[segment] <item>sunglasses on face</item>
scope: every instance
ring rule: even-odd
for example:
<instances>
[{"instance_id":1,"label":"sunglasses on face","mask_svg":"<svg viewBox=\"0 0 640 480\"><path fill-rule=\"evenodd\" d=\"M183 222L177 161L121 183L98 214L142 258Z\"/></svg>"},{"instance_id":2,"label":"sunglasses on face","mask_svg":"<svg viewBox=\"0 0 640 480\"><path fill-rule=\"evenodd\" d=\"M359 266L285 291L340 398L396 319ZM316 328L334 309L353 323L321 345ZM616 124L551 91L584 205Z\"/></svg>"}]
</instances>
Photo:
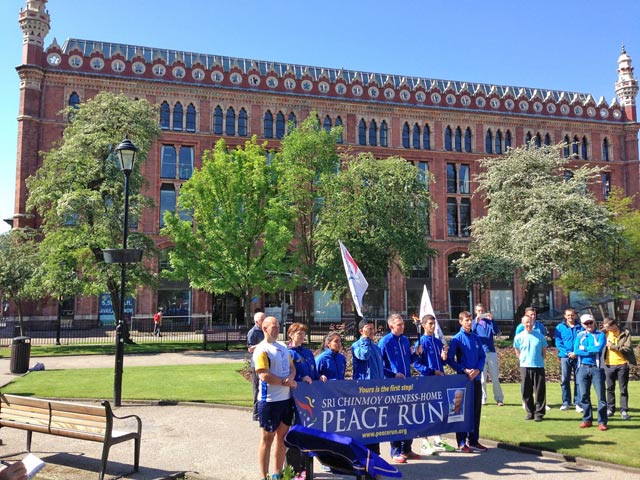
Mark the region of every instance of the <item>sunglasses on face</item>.
<instances>
[{"instance_id":1,"label":"sunglasses on face","mask_svg":"<svg viewBox=\"0 0 640 480\"><path fill-rule=\"evenodd\" d=\"M583 325L594 325L594 322L593 321L589 321L587 322L583 322Z\"/></svg>"}]
</instances>

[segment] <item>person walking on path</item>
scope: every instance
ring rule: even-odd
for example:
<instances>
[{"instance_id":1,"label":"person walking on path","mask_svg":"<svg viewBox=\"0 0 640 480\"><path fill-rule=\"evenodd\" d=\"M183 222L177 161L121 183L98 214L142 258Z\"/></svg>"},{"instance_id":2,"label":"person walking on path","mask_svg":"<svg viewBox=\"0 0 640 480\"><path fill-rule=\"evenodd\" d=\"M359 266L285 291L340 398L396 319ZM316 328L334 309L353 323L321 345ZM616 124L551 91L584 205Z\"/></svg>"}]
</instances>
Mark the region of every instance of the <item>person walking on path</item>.
<instances>
[{"instance_id":1,"label":"person walking on path","mask_svg":"<svg viewBox=\"0 0 640 480\"><path fill-rule=\"evenodd\" d=\"M259 384L259 377L256 372L253 360L253 354L258 344L264 340L264 333L262 330L262 325L265 315L261 310L254 313L254 326L247 332L247 349L251 356L251 371L253 390L253 410L252 417L254 421L258 421L258 412L257 408Z\"/></svg>"},{"instance_id":2,"label":"person walking on path","mask_svg":"<svg viewBox=\"0 0 640 480\"><path fill-rule=\"evenodd\" d=\"M385 378L407 378L412 376L411 368L413 349L410 345L409 339L404 335L404 320L400 314L391 314L387 321L388 326L391 331L380 340L379 345L383 357L384 371ZM412 438L391 441L391 455L393 463L406 463L408 459L417 459L422 458L418 454L412 451Z\"/></svg>"},{"instance_id":3,"label":"person walking on path","mask_svg":"<svg viewBox=\"0 0 640 480\"><path fill-rule=\"evenodd\" d=\"M534 322L531 317L526 315L521 319L525 329L514 337L513 345L520 362L521 386L522 399L527 413L525 420L542 421L546 411L546 389L544 361L548 345L546 338L534 329Z\"/></svg>"},{"instance_id":4,"label":"person walking on path","mask_svg":"<svg viewBox=\"0 0 640 480\"><path fill-rule=\"evenodd\" d=\"M589 314L583 314L580 318L584 331L579 332L574 345L574 352L579 357L578 378L581 400L580 405L583 410L583 418L580 428L588 428L592 426L593 418L593 409L590 397L591 386L593 385L597 399L597 416L598 426L601 431L608 430L607 406L605 396L604 355L606 344L605 334L596 330L594 317Z\"/></svg>"},{"instance_id":5,"label":"person walking on path","mask_svg":"<svg viewBox=\"0 0 640 480\"><path fill-rule=\"evenodd\" d=\"M496 324L493 320L491 312L485 312L483 304L479 303L475 307L476 316L473 323L472 330L479 338L486 356L485 366L481 376L482 394L482 405L486 404L488 396L487 389L488 377L490 374L494 399L498 406L504 406L504 395L499 380L499 364L494 342L494 337L500 333Z\"/></svg>"},{"instance_id":6,"label":"person walking on path","mask_svg":"<svg viewBox=\"0 0 640 480\"><path fill-rule=\"evenodd\" d=\"M564 321L557 325L554 332L554 339L560 361L561 371L561 385L562 403L560 410L565 411L571 408L572 403L571 380L573 374L574 381L573 402L575 405L576 411L581 412L581 408L579 405L580 398L577 377L577 371L578 359L573 350L576 337L583 329L578 320L577 314L573 308L567 308L564 313Z\"/></svg>"},{"instance_id":7,"label":"person walking on path","mask_svg":"<svg viewBox=\"0 0 640 480\"><path fill-rule=\"evenodd\" d=\"M632 345L630 332L626 329L622 330L615 319L607 317L603 323L603 329L606 336L605 369L607 404L607 416L610 417L616 412L615 403L615 397L616 381L619 385L620 395L620 412L622 420L629 420L630 416L628 412L628 385L629 381L630 365L636 365L636 359Z\"/></svg>"},{"instance_id":8,"label":"person walking on path","mask_svg":"<svg viewBox=\"0 0 640 480\"><path fill-rule=\"evenodd\" d=\"M291 389L296 388L297 384L295 380L295 368L287 347L277 341L279 333L279 322L275 317L270 316L261 321L265 339L257 345L253 353L255 369L260 379L260 390L258 400L258 416L262 434L258 454L259 466L262 480L267 478L272 445L275 439L274 460L274 465L276 472L271 478L276 478L284 468L286 449L284 439L292 423L294 410Z\"/></svg>"},{"instance_id":9,"label":"person walking on path","mask_svg":"<svg viewBox=\"0 0 640 480\"><path fill-rule=\"evenodd\" d=\"M441 376L445 375L444 368L444 364L447 358L447 354L448 346L444 345L440 339L435 336L436 326L436 320L433 315L427 314L422 317L421 323L424 333L416 343L415 348L416 357L413 364L414 368L423 376ZM427 455L436 455L442 451L455 451L455 448L444 441L440 435L435 435L431 437L425 437L421 448L421 452Z\"/></svg>"},{"instance_id":10,"label":"person walking on path","mask_svg":"<svg viewBox=\"0 0 640 480\"><path fill-rule=\"evenodd\" d=\"M153 334L155 336L161 337L162 336L161 331L163 316L163 307L159 307L156 313L153 318L154 323L154 327Z\"/></svg>"},{"instance_id":11,"label":"person walking on path","mask_svg":"<svg viewBox=\"0 0 640 480\"><path fill-rule=\"evenodd\" d=\"M474 424L471 432L456 432L456 438L459 450L464 453L479 452L486 452L487 448L479 443L479 434L482 404L481 374L484 368L485 356L479 337L472 332L472 317L470 312L462 311L459 316L460 331L453 336L449 344L447 363L459 374L464 374L473 382L474 414Z\"/></svg>"}]
</instances>

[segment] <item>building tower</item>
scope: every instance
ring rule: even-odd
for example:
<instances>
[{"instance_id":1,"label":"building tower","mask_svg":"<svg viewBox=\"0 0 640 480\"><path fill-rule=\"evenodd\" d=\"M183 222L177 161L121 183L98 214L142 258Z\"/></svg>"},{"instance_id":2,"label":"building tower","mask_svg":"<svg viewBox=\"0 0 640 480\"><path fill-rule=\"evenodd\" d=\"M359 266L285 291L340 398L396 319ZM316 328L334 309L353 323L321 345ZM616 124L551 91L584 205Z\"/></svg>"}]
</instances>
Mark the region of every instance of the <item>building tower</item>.
<instances>
[{"instance_id":1,"label":"building tower","mask_svg":"<svg viewBox=\"0 0 640 480\"><path fill-rule=\"evenodd\" d=\"M21 10L19 14L19 24L23 34L23 47L22 64L17 69L20 79L20 93L18 123L18 139L16 177L16 187L13 226L15 228L34 226L33 221L26 213L26 207L27 193L25 179L34 174L38 166L38 153L40 145L41 129L41 108L42 82L44 77L43 60L43 45L44 39L50 29L50 17L45 8L46 0L27 0L25 9Z\"/></svg>"},{"instance_id":2,"label":"building tower","mask_svg":"<svg viewBox=\"0 0 640 480\"><path fill-rule=\"evenodd\" d=\"M627 53L623 44L621 53L618 59L618 79L615 84L615 91L621 106L625 114L625 118L629 121L637 121L636 106L636 98L638 94L639 88L637 79L633 77L633 69L631 57Z\"/></svg>"}]
</instances>

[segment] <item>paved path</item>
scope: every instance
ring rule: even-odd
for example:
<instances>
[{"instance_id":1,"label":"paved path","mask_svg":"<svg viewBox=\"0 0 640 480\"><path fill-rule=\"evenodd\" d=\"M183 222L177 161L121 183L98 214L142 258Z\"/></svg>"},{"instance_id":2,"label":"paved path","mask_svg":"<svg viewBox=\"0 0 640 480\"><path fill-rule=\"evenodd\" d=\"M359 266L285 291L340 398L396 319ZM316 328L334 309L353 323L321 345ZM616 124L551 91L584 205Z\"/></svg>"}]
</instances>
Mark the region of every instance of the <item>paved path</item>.
<instances>
[{"instance_id":1,"label":"paved path","mask_svg":"<svg viewBox=\"0 0 640 480\"><path fill-rule=\"evenodd\" d=\"M140 473L132 473L133 447L131 443L113 446L108 467L108 478L144 480L163 479L186 473L188 479L257 480L259 476L256 464L256 451L259 441L259 430L248 409L206 406L199 404L183 404L167 406L140 403L126 405L116 410L118 415L135 414L141 416L143 421L143 436ZM579 476L580 480L617 480L640 479L640 472L587 462L566 462L558 456L539 456L501 448L487 441L487 445L493 447L485 454L468 454L448 453L398 466L406 480L441 479L496 479L502 477L551 480L563 480ZM97 477L101 449L99 444L47 435L33 434L33 452L46 461L47 465L38 478L62 480L83 480ZM146 365L209 363L243 360L243 352L194 352L188 353L125 356L125 366ZM47 369L68 368L113 367L113 356L33 358L32 364L39 360ZM0 436L3 441L0 451L0 457L21 458L25 447L25 433L14 429L3 429ZM341 480L345 477L318 472L314 477L320 480ZM0 377L8 377L9 364L7 359L0 359ZM389 459L386 445L383 445L383 457Z\"/></svg>"}]
</instances>

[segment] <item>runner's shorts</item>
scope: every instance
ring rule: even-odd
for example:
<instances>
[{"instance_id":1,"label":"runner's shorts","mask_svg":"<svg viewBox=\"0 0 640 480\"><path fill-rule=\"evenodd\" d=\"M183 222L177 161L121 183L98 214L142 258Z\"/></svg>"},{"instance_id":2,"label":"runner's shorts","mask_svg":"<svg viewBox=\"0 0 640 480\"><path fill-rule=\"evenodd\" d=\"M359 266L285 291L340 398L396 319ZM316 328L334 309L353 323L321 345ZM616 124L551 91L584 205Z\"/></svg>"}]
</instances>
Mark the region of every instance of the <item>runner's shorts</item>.
<instances>
[{"instance_id":1,"label":"runner's shorts","mask_svg":"<svg viewBox=\"0 0 640 480\"><path fill-rule=\"evenodd\" d=\"M262 401L258 402L258 414L260 427L269 432L274 432L282 422L283 423L290 426L292 424L293 416L293 399L288 399L283 401L269 402Z\"/></svg>"}]
</instances>

